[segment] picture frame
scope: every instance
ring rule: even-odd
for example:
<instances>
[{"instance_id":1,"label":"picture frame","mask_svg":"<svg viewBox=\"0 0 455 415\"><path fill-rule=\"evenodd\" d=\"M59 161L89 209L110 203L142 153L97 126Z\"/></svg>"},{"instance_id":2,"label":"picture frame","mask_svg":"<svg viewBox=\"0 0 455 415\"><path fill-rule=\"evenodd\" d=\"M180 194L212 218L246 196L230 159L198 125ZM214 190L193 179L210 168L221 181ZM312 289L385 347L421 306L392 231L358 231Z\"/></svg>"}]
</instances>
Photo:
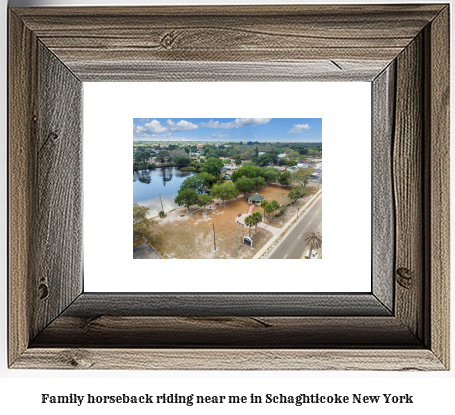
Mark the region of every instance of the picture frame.
<instances>
[{"instance_id":1,"label":"picture frame","mask_svg":"<svg viewBox=\"0 0 455 415\"><path fill-rule=\"evenodd\" d=\"M184 7L68 7L13 8L9 10L9 116L9 203L8 358L9 368L86 369L407 370L448 370L450 366L449 345L449 4L393 5L196 6ZM127 294L84 293L83 284L82 185L82 82L87 81L180 81L366 81L372 83L373 174L372 181L372 292L351 294L157 293Z\"/></svg>"}]
</instances>

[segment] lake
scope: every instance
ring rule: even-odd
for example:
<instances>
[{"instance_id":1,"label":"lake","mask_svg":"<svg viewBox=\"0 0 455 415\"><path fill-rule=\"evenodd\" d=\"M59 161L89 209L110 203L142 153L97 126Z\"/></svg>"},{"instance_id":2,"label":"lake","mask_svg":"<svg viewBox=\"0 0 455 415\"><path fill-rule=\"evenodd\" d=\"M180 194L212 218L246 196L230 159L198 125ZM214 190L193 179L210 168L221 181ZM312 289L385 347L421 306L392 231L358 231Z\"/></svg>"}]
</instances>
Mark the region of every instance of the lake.
<instances>
[{"instance_id":1,"label":"lake","mask_svg":"<svg viewBox=\"0 0 455 415\"><path fill-rule=\"evenodd\" d=\"M137 203L140 205L150 207L149 217L156 217L162 209L159 195L161 194L162 205L166 213L173 209L178 208L178 204L175 204L174 200L183 181L187 178L195 174L195 172L181 171L175 167L169 167L165 168L157 168L153 170L133 172L133 203Z\"/></svg>"}]
</instances>

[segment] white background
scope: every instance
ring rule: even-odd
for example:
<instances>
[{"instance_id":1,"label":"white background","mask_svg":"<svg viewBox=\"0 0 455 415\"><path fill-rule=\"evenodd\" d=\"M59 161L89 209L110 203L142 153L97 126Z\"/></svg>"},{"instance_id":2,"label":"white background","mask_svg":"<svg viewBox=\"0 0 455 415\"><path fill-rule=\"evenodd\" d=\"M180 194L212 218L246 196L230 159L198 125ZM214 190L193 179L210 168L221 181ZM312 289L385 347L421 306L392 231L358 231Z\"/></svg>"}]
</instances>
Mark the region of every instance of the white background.
<instances>
[{"instance_id":1,"label":"white background","mask_svg":"<svg viewBox=\"0 0 455 415\"><path fill-rule=\"evenodd\" d=\"M227 292L371 292L371 244L357 241L371 241L371 83L346 83L256 83L84 83L84 290L88 292L98 291L137 292L158 291ZM174 122L191 118L322 118L324 178L323 187L323 221L324 259L315 261L274 260L270 261L232 260L168 260L162 261L136 260L132 259L131 238L132 184L131 179L132 130L133 118L172 118ZM100 154L110 167L104 172L100 172ZM289 141L296 138L296 134L288 134ZM102 179L105 173L109 180Z\"/></svg>"},{"instance_id":2,"label":"white background","mask_svg":"<svg viewBox=\"0 0 455 415\"><path fill-rule=\"evenodd\" d=\"M2 0L0 12L3 32L0 41L2 64L0 68L0 85L1 171L0 190L4 198L1 207L0 233L5 237L1 238L0 260L3 269L0 291L2 308L0 352L0 376L6 379L0 379L0 412L7 414L13 413L56 414L94 414L103 413L106 408L51 407L39 404L41 393L67 394L72 393L89 393L96 394L164 392L211 394L287 393L316 392L327 394L337 392L372 394L385 393L410 393L415 395L416 404L393 406L383 404L366 406L314 406L301 408L277 406L269 408L261 406L260 411L267 413L277 413L342 414L364 414L368 411L371 415L436 413L447 414L454 410L453 391L455 387L454 369L449 372L418 373L414 372L399 373L393 372L328 372L284 371L276 372L214 371L210 372L194 371L125 372L111 371L52 371L10 370L6 368L6 227L6 2ZM95 2L87 0L10 0L10 6L41 5L126 4L117 0L99 0ZM169 413L169 409L144 408L140 409L121 406L115 408L111 406L106 409L112 414L129 412L138 414ZM193 409L179 406L179 413L211 413L231 414L233 407L228 406L215 408L209 407ZM198 4L200 1L168 1L168 4ZM252 413L252 407L234 408L237 413ZM261 3L305 3L304 1L286 0ZM157 2L136 0L134 4L157 4ZM336 1L309 1L309 3L339 3ZM218 0L204 3L221 4ZM451 333L455 332L452 318ZM398 3L400 1L388 1L387 3ZM245 2L237 1L232 3L241 4ZM381 0L372 3L386 3ZM439 3L433 0L425 3ZM455 224L452 219L452 233ZM455 81L452 73L452 86ZM175 412L176 407L169 407Z\"/></svg>"}]
</instances>

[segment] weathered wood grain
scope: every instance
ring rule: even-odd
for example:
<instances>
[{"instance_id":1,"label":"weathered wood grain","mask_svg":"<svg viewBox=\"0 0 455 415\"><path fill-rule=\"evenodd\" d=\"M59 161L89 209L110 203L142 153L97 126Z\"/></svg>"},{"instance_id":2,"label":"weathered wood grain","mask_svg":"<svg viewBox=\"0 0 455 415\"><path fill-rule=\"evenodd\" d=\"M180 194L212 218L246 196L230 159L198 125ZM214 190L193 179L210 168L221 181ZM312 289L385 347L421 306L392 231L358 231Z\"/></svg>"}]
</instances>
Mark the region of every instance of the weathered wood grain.
<instances>
[{"instance_id":1,"label":"weathered wood grain","mask_svg":"<svg viewBox=\"0 0 455 415\"><path fill-rule=\"evenodd\" d=\"M83 63L100 62L112 62L116 63L185 61L190 62L298 62L306 60L324 60L323 66L335 60L350 61L376 60L383 68L434 18L442 7L438 5L366 6L339 5L335 8L328 6L300 5L296 6L186 7L174 8L164 7L106 8L90 8L90 14L82 13L76 8L66 8L14 9L32 30L36 31L42 42L61 58L78 75Z\"/></svg>"},{"instance_id":2,"label":"weathered wood grain","mask_svg":"<svg viewBox=\"0 0 455 415\"><path fill-rule=\"evenodd\" d=\"M169 61L149 62L135 61L131 62L101 61L79 61L71 63L71 68L83 82L110 82L114 81L151 82L303 82L339 81L372 82L389 62L381 60L367 61L325 60L305 60L297 62L206 62L181 62Z\"/></svg>"},{"instance_id":3,"label":"weathered wood grain","mask_svg":"<svg viewBox=\"0 0 455 415\"><path fill-rule=\"evenodd\" d=\"M38 132L35 145L37 149L37 175L35 180L36 192L34 220L33 246L35 261L32 277L38 287L39 300L35 304L32 338L62 312L82 291L82 247L82 87L81 83L61 62L50 50L39 41L38 46L39 78L38 82L39 96Z\"/></svg>"},{"instance_id":4,"label":"weathered wood grain","mask_svg":"<svg viewBox=\"0 0 455 415\"><path fill-rule=\"evenodd\" d=\"M397 349L379 350L359 350L321 349L293 350L265 349L261 350L219 349L196 350L192 349L119 349L89 348L29 348L15 363L13 367L21 369L39 368L60 369L102 369L125 370L135 369L144 370L331 370L364 370L427 371L444 370L445 368L430 350L401 350Z\"/></svg>"},{"instance_id":5,"label":"weathered wood grain","mask_svg":"<svg viewBox=\"0 0 455 415\"><path fill-rule=\"evenodd\" d=\"M427 126L424 146L428 180L428 185L426 197L427 202L425 211L427 223L430 227L429 238L425 257L429 267L428 271L431 278L427 280L428 296L426 303L430 322L428 331L430 335L429 344L434 353L444 364L448 368L450 364L450 318L450 188L450 93L449 86L450 82L449 25L449 10L447 6L431 24L430 38L427 47L427 51L430 55L428 70L432 77L428 80L429 94L428 109L426 113Z\"/></svg>"},{"instance_id":6,"label":"weathered wood grain","mask_svg":"<svg viewBox=\"0 0 455 415\"><path fill-rule=\"evenodd\" d=\"M423 346L410 331L393 317L273 317L261 316L239 317L226 316L218 317L160 317L144 316L140 317L114 316L104 314L84 317L61 316L40 333L31 343L31 347L96 347L101 344L105 347L142 348L258 348L284 348L299 349L320 347L333 348L419 348Z\"/></svg>"},{"instance_id":7,"label":"weathered wood grain","mask_svg":"<svg viewBox=\"0 0 455 415\"><path fill-rule=\"evenodd\" d=\"M392 155L394 131L395 97L395 63L391 63L383 72L378 75L372 84L372 213L372 292L389 310L393 310L394 300L393 277L394 273L395 239L395 218L393 192Z\"/></svg>"},{"instance_id":8,"label":"weathered wood grain","mask_svg":"<svg viewBox=\"0 0 455 415\"><path fill-rule=\"evenodd\" d=\"M10 12L9 19L9 37L15 41L9 41L9 82L8 86L9 109L8 140L9 174L8 180L9 214L8 224L9 236L9 278L8 282L9 328L8 360L10 364L22 353L26 350L30 337L30 329L34 316L37 288L30 278L34 264L34 258L31 251L29 235L33 225L35 190L31 184L36 180L36 156L34 142L36 138L37 102L37 80L36 35L26 27L20 19Z\"/></svg>"},{"instance_id":9,"label":"weathered wood grain","mask_svg":"<svg viewBox=\"0 0 455 415\"><path fill-rule=\"evenodd\" d=\"M158 293L154 294L146 293L131 294L123 293L84 293L76 299L64 313L65 316L90 318L101 315L118 316L186 316L205 317L228 316L249 316L253 315L272 316L392 316L391 311L386 307L372 294L268 294L259 293L243 294L229 293L223 294L201 293Z\"/></svg>"},{"instance_id":10,"label":"weathered wood grain","mask_svg":"<svg viewBox=\"0 0 455 415\"><path fill-rule=\"evenodd\" d=\"M423 56L423 37L421 33L400 55L397 59L397 79L395 125L395 134L393 148L393 179L396 223L395 298L395 312L397 317L417 336L422 339L424 331L423 324L423 285L424 281L423 262L423 220L422 212L423 202L422 171L423 111L423 76L422 72Z\"/></svg>"}]
</instances>

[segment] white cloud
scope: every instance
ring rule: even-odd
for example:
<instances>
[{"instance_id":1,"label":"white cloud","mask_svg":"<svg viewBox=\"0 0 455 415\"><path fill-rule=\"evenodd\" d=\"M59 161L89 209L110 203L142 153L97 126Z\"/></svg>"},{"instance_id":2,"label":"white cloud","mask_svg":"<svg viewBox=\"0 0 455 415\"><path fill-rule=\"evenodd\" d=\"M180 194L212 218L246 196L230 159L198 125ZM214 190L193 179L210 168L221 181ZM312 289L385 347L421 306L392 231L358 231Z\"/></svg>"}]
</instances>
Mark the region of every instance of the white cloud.
<instances>
[{"instance_id":1,"label":"white cloud","mask_svg":"<svg viewBox=\"0 0 455 415\"><path fill-rule=\"evenodd\" d=\"M215 121L211 120L209 122L205 123L203 122L199 123L199 126L202 128L219 128L219 121Z\"/></svg>"},{"instance_id":2,"label":"white cloud","mask_svg":"<svg viewBox=\"0 0 455 415\"><path fill-rule=\"evenodd\" d=\"M198 126L190 122L184 120L178 121L180 122L175 123L170 119L166 120L166 125L169 131L190 131L198 128Z\"/></svg>"},{"instance_id":3,"label":"white cloud","mask_svg":"<svg viewBox=\"0 0 455 415\"><path fill-rule=\"evenodd\" d=\"M254 126L258 125L267 124L272 118L238 118L233 121L226 123L221 123L217 121L210 120L209 122L205 123L203 122L198 125L202 128L217 128L226 129L237 128L245 126Z\"/></svg>"},{"instance_id":4,"label":"white cloud","mask_svg":"<svg viewBox=\"0 0 455 415\"><path fill-rule=\"evenodd\" d=\"M167 131L167 128L161 125L159 121L155 120L153 120L150 122L143 125L145 126L141 127L143 130L143 132L150 133L159 133Z\"/></svg>"},{"instance_id":5,"label":"white cloud","mask_svg":"<svg viewBox=\"0 0 455 415\"><path fill-rule=\"evenodd\" d=\"M211 135L211 138L216 138L220 139L221 138L225 138L229 137L229 134L222 134L220 131Z\"/></svg>"},{"instance_id":6,"label":"white cloud","mask_svg":"<svg viewBox=\"0 0 455 415\"><path fill-rule=\"evenodd\" d=\"M175 123L170 119L166 121L166 126L161 125L160 121L154 120L147 123L142 126L135 126L134 131L136 135L146 135L148 136L154 133L167 133L166 135L170 136L171 132L186 131L190 131L198 128L198 126L187 121L183 120Z\"/></svg>"},{"instance_id":7,"label":"white cloud","mask_svg":"<svg viewBox=\"0 0 455 415\"><path fill-rule=\"evenodd\" d=\"M144 134L146 129L144 127L138 126L134 126L134 132L137 134Z\"/></svg>"},{"instance_id":8,"label":"white cloud","mask_svg":"<svg viewBox=\"0 0 455 415\"><path fill-rule=\"evenodd\" d=\"M311 128L308 124L296 124L298 125L293 125L293 128L287 133L300 133Z\"/></svg>"}]
</instances>

